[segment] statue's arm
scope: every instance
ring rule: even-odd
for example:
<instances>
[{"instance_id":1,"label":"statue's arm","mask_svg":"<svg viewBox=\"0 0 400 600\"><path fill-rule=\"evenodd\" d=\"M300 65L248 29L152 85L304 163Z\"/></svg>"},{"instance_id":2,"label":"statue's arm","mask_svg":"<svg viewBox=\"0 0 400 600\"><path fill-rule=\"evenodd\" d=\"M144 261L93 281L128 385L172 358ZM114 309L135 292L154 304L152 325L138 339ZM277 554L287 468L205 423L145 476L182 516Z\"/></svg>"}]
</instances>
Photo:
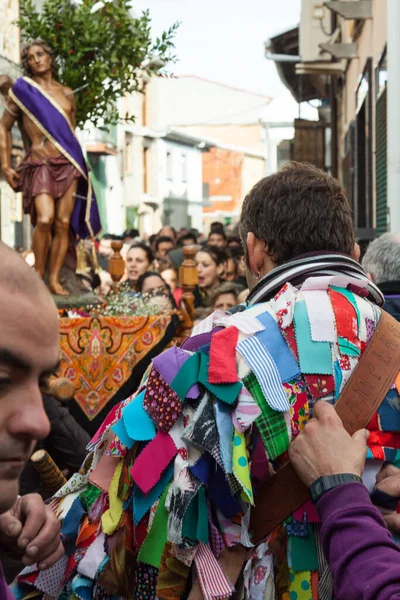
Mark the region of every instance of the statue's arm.
<instances>
[{"instance_id":1,"label":"statue's arm","mask_svg":"<svg viewBox=\"0 0 400 600\"><path fill-rule=\"evenodd\" d=\"M20 115L20 109L9 97L5 104L5 109L0 122L0 158L1 168L8 183L14 189L19 185L19 177L17 172L11 168L11 156L12 142L11 131L14 124Z\"/></svg>"}]
</instances>

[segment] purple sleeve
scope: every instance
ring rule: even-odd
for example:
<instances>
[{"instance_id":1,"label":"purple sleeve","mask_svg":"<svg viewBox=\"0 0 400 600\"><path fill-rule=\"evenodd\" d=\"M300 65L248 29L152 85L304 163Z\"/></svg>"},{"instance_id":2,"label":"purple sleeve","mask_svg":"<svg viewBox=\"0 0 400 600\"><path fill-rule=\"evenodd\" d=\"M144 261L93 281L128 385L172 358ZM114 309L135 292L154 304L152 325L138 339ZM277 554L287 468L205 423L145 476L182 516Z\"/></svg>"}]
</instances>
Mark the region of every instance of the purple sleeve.
<instances>
[{"instance_id":1,"label":"purple sleeve","mask_svg":"<svg viewBox=\"0 0 400 600\"><path fill-rule=\"evenodd\" d=\"M0 596L1 600L15 600L15 597L7 585L4 575L3 569L0 561Z\"/></svg>"},{"instance_id":2,"label":"purple sleeve","mask_svg":"<svg viewBox=\"0 0 400 600\"><path fill-rule=\"evenodd\" d=\"M368 491L361 483L350 483L338 487L324 494L317 504L317 510L322 522L322 541L324 552L333 573L335 600L346 600L351 597L360 600L400 600L400 550L393 540L385 525L380 513L371 503Z\"/></svg>"}]
</instances>

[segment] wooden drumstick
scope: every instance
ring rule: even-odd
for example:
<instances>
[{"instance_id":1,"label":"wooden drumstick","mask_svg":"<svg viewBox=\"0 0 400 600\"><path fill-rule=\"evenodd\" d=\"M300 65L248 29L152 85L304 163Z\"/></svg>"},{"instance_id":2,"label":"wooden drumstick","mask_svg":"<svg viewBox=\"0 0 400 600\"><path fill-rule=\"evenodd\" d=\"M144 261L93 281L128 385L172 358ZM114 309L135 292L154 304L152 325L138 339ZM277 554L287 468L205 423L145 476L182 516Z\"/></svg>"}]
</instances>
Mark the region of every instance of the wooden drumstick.
<instances>
[{"instance_id":1,"label":"wooden drumstick","mask_svg":"<svg viewBox=\"0 0 400 600\"><path fill-rule=\"evenodd\" d=\"M39 474L46 488L53 493L59 490L67 481L67 480L48 453L44 450L38 450L32 455L30 459L34 467Z\"/></svg>"},{"instance_id":2,"label":"wooden drumstick","mask_svg":"<svg viewBox=\"0 0 400 600\"><path fill-rule=\"evenodd\" d=\"M75 391L75 387L72 381L64 377L51 376L48 381L45 387L42 388L42 392L48 394L52 396L61 402L65 402L70 400L74 397Z\"/></svg>"}]
</instances>

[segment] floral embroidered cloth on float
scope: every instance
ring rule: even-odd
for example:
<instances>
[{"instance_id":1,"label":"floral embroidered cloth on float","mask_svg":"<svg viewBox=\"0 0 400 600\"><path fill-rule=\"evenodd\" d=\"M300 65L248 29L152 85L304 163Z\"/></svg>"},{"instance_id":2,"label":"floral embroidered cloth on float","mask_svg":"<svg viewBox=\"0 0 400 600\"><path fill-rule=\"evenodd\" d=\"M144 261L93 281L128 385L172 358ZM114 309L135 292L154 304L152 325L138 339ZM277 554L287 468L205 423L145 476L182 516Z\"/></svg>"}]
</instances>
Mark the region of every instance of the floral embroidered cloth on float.
<instances>
[{"instance_id":1,"label":"floral embroidered cloth on float","mask_svg":"<svg viewBox=\"0 0 400 600\"><path fill-rule=\"evenodd\" d=\"M113 409L90 443L91 455L80 473L56 494L53 503L60 515L67 556L46 573L28 569L21 574L13 590L18 600L37 590L40 598L103 599L167 600L185 598L196 576L205 600L228 598L235 589L224 570L220 554L239 543L250 550L243 571L244 598L253 600L332 599L332 579L319 542L319 523L314 506L308 503L290 516L256 547L252 546L249 520L252 503L257 503L257 491L287 458L288 445L311 417L315 401L335 402L368 343L378 321L383 298L356 262L337 256L328 267L308 265L315 276L298 277L305 261L292 271L297 286L287 283L276 290L277 273L253 290L249 303L231 315L218 311L197 326L182 348L172 347L153 360L138 391ZM398 462L400 447L399 391L394 384L370 426L368 474L377 474L383 460Z\"/></svg>"},{"instance_id":2,"label":"floral embroidered cloth on float","mask_svg":"<svg viewBox=\"0 0 400 600\"><path fill-rule=\"evenodd\" d=\"M89 420L95 419L115 394L126 382L139 362L143 360L162 340L171 322L171 315L156 315L152 316L117 317L118 316L60 318L60 335L61 361L59 375L72 381L76 390L74 399Z\"/></svg>"}]
</instances>

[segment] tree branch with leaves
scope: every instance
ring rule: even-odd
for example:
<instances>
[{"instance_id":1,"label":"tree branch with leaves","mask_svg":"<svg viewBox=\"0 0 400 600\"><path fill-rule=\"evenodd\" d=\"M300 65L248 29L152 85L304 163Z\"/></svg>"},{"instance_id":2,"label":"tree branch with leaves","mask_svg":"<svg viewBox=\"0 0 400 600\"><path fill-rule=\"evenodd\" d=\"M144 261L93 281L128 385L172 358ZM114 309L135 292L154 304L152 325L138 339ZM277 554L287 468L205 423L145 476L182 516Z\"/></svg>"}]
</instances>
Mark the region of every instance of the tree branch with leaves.
<instances>
[{"instance_id":1,"label":"tree branch with leaves","mask_svg":"<svg viewBox=\"0 0 400 600\"><path fill-rule=\"evenodd\" d=\"M45 40L52 48L57 61L60 82L75 91L77 103L77 126L82 127L88 120L93 126L112 125L122 121L118 109L118 100L126 95L142 91L143 75L150 76L158 72L161 65L175 62L174 47L174 36L180 23L175 23L153 42L151 34L151 19L148 11L144 11L138 18L134 15L130 0L114 0L110 1L86 0L78 4L68 0L45 0L40 11L36 8L33 0L21 0L19 25L23 41L29 41L39 38ZM122 120L134 120L134 115L126 115Z\"/></svg>"}]
</instances>

